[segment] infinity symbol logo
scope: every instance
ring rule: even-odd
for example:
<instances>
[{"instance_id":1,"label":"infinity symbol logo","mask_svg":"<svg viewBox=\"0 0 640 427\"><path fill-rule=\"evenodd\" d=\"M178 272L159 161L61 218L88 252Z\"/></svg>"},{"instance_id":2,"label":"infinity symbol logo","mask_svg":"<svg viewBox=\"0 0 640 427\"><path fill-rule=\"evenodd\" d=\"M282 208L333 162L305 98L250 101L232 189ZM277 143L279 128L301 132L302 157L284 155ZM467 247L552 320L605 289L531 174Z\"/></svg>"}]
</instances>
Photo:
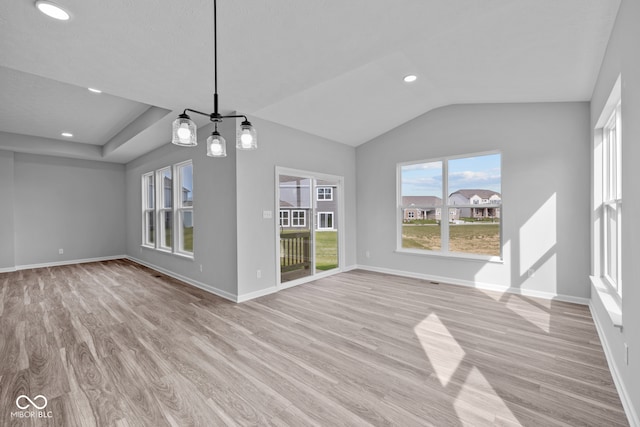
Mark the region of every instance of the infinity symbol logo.
<instances>
[{"instance_id":1,"label":"infinity symbol logo","mask_svg":"<svg viewBox=\"0 0 640 427\"><path fill-rule=\"evenodd\" d=\"M20 409L25 410L31 405L37 409L40 410L44 409L47 405L48 401L43 395L38 395L33 398L33 400L29 397L25 395L19 395L16 400L16 406ZM36 400L40 399L44 402L42 406L40 406L33 401L38 401ZM20 403L21 400L25 400L29 403L23 406Z\"/></svg>"}]
</instances>

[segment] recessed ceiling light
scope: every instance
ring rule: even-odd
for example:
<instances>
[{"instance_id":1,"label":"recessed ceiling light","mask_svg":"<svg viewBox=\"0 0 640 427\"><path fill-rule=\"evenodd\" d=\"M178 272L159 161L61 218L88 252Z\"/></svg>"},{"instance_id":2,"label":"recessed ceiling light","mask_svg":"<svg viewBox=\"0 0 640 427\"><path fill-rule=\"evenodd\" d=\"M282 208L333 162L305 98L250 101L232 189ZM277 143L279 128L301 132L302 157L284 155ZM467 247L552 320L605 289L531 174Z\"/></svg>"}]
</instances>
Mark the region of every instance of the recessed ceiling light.
<instances>
[{"instance_id":1,"label":"recessed ceiling light","mask_svg":"<svg viewBox=\"0 0 640 427\"><path fill-rule=\"evenodd\" d=\"M64 132L60 134L62 135L62 136L70 138L73 137L73 134L68 132Z\"/></svg>"},{"instance_id":2,"label":"recessed ceiling light","mask_svg":"<svg viewBox=\"0 0 640 427\"><path fill-rule=\"evenodd\" d=\"M48 16L55 19L65 21L70 19L70 14L59 6L52 2L44 0L38 0L35 4L38 9L43 13Z\"/></svg>"},{"instance_id":3,"label":"recessed ceiling light","mask_svg":"<svg viewBox=\"0 0 640 427\"><path fill-rule=\"evenodd\" d=\"M417 76L415 75L410 74L410 75L405 76L403 80L407 83L413 82L417 80Z\"/></svg>"},{"instance_id":4,"label":"recessed ceiling light","mask_svg":"<svg viewBox=\"0 0 640 427\"><path fill-rule=\"evenodd\" d=\"M98 89L92 88L88 88L89 91L95 93L99 94L103 92L102 91Z\"/></svg>"}]
</instances>

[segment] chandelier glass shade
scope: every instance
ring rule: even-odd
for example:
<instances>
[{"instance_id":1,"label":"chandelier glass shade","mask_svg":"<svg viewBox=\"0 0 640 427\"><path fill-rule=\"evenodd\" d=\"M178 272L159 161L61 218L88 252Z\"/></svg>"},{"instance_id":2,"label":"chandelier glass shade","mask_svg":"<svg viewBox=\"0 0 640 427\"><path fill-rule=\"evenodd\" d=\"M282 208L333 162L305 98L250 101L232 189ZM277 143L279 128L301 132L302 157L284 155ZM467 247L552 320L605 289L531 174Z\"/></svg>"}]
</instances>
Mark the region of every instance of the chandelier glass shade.
<instances>
[{"instance_id":1,"label":"chandelier glass shade","mask_svg":"<svg viewBox=\"0 0 640 427\"><path fill-rule=\"evenodd\" d=\"M226 140L222 137L218 131L216 126L215 131L208 137L207 142L207 155L211 157L226 157Z\"/></svg>"},{"instance_id":2,"label":"chandelier glass shade","mask_svg":"<svg viewBox=\"0 0 640 427\"><path fill-rule=\"evenodd\" d=\"M176 145L190 147L197 146L197 127L187 114L181 114L173 123L173 132L172 143Z\"/></svg>"}]
</instances>

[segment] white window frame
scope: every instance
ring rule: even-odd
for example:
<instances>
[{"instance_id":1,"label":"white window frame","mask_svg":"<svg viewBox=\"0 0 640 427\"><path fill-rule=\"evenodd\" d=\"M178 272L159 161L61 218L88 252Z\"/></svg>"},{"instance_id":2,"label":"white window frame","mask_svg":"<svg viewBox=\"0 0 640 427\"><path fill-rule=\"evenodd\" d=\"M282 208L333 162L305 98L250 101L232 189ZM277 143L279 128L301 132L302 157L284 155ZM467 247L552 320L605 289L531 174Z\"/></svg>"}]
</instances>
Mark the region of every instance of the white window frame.
<instances>
[{"instance_id":1,"label":"white window frame","mask_svg":"<svg viewBox=\"0 0 640 427\"><path fill-rule=\"evenodd\" d=\"M184 256L193 257L193 253L184 249L184 230L182 226L184 215L190 212L192 221L194 221L194 210L193 205L194 201L192 195L192 205L182 205L182 193L183 185L181 172L183 168L191 166L192 172L193 173L193 163L191 159L174 165L174 176L176 177L174 181L174 225L175 223L174 230L177 230L176 237L174 240L174 252ZM191 237L195 240L195 235ZM193 176L192 174L192 184L193 182Z\"/></svg>"},{"instance_id":2,"label":"white window frame","mask_svg":"<svg viewBox=\"0 0 640 427\"><path fill-rule=\"evenodd\" d=\"M172 214L171 227L171 245L165 245L166 233L164 216L167 212L173 214L173 209L174 203L173 199L174 177L173 170L171 166L156 170L156 174L155 182L161 184L156 186L156 202L157 208L156 225L158 241L156 247L161 250L168 251L172 251L175 234L173 231L175 228ZM168 171L172 184L172 188L169 196L171 199L170 207L165 207L166 196L164 182L164 173Z\"/></svg>"},{"instance_id":3,"label":"white window frame","mask_svg":"<svg viewBox=\"0 0 640 427\"><path fill-rule=\"evenodd\" d=\"M320 201L333 201L333 188L329 186L319 186L316 188L316 192L317 200ZM322 192L322 196L321 198L321 194Z\"/></svg>"},{"instance_id":4,"label":"white window frame","mask_svg":"<svg viewBox=\"0 0 640 427\"><path fill-rule=\"evenodd\" d=\"M304 210L291 210L291 227L306 227L306 211Z\"/></svg>"},{"instance_id":5,"label":"white window frame","mask_svg":"<svg viewBox=\"0 0 640 427\"><path fill-rule=\"evenodd\" d=\"M317 215L317 229L320 230L333 230L334 228L334 218L335 220L334 212L318 212ZM331 227L322 227L321 224L322 224L321 217L324 215L328 216L327 217L327 221L325 222L328 222L328 218L330 215L331 219Z\"/></svg>"},{"instance_id":6,"label":"white window frame","mask_svg":"<svg viewBox=\"0 0 640 427\"><path fill-rule=\"evenodd\" d=\"M595 125L593 136L592 176L591 187L592 192L591 217L592 230L591 235L591 269L592 297L599 299L615 327L622 328L622 301L624 289L622 262L622 241L625 237L622 231L624 212L621 181L623 140L622 129L622 76L619 75ZM610 244L609 223L614 217L617 222L615 245ZM608 266L612 255L609 250L612 245L615 251L616 259L614 266L617 272L613 278Z\"/></svg>"},{"instance_id":7,"label":"white window frame","mask_svg":"<svg viewBox=\"0 0 640 427\"><path fill-rule=\"evenodd\" d=\"M155 188L156 190L155 176L154 172L149 172L142 175L142 246L154 248L156 243L155 238L155 231L157 228L157 224L154 224L154 228L153 235L150 235L149 230L149 218L150 216L155 219L156 193ZM153 190L150 192L147 182L148 178L153 180ZM152 200L152 206L149 206L149 201Z\"/></svg>"},{"instance_id":8,"label":"white window frame","mask_svg":"<svg viewBox=\"0 0 640 427\"><path fill-rule=\"evenodd\" d=\"M621 245L622 235L621 230L622 214L621 163L621 102L618 102L607 123L603 129L603 164L602 185L603 200L602 207L603 225L602 229L603 235L603 253L602 274L605 281L620 297L622 296L621 265ZM615 223L615 236L611 236L609 232L610 228Z\"/></svg>"},{"instance_id":9,"label":"white window frame","mask_svg":"<svg viewBox=\"0 0 640 427\"><path fill-rule=\"evenodd\" d=\"M193 164L192 159L142 174L141 178L142 186L142 247L187 257L193 259L194 253L182 249L184 245L184 234L181 224L185 213L190 212L193 220L193 203L189 206L182 206L182 167L191 166L193 171ZM171 201L171 208L165 207L164 181L163 176L166 171L171 171L172 184ZM170 247L165 244L166 232L163 219L165 212L171 212L172 219L171 223L172 237ZM152 242L150 237L148 222L149 214L152 214L155 222ZM153 179L153 193L149 195L149 189L146 184L149 178ZM153 200L153 206L149 206L149 200Z\"/></svg>"},{"instance_id":10,"label":"white window frame","mask_svg":"<svg viewBox=\"0 0 640 427\"><path fill-rule=\"evenodd\" d=\"M461 252L453 252L449 250L449 227L453 209L467 208L472 209L484 205L471 203L465 204L454 204L449 200L448 171L448 162L454 160L500 154L500 168L502 172L502 151L490 151L488 152L472 153L455 156L447 156L438 158L398 163L396 168L397 190L397 247L396 252L442 256L465 259L471 259L496 262L502 262L503 256L503 214L502 193L500 197L500 201L496 203L487 203L486 205L496 209L500 209L499 221L500 233L500 255L496 256ZM416 206L402 206L402 167L417 164L435 163L440 162L442 166L442 204L430 206L420 206L419 208L428 208L443 209L448 212L447 221L440 220L441 234L440 250L411 249L402 247L402 229L405 210Z\"/></svg>"},{"instance_id":11,"label":"white window frame","mask_svg":"<svg viewBox=\"0 0 640 427\"><path fill-rule=\"evenodd\" d=\"M290 214L288 210L280 210L279 214L280 222L280 226L283 227L290 227Z\"/></svg>"}]
</instances>

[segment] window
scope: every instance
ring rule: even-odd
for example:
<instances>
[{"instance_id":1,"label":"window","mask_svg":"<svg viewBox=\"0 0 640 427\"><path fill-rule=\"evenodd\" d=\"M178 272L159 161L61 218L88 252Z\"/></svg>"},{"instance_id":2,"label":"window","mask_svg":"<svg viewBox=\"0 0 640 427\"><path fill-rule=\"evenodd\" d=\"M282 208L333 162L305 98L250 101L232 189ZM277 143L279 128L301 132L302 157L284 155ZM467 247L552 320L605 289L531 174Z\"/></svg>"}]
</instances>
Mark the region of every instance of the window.
<instances>
[{"instance_id":1,"label":"window","mask_svg":"<svg viewBox=\"0 0 640 427\"><path fill-rule=\"evenodd\" d=\"M622 201L621 182L621 127L620 102L616 107L603 130L603 215L604 261L603 266L604 277L617 292L621 294L620 270L621 266L620 260L621 246L621 205Z\"/></svg>"},{"instance_id":2,"label":"window","mask_svg":"<svg viewBox=\"0 0 640 427\"><path fill-rule=\"evenodd\" d=\"M190 160L175 166L178 182L177 188L175 192L178 201L177 205L178 233L177 252L190 255L193 255L193 233L194 229L193 222L193 166Z\"/></svg>"},{"instance_id":3,"label":"window","mask_svg":"<svg viewBox=\"0 0 640 427\"><path fill-rule=\"evenodd\" d=\"M143 175L142 179L143 209L143 245L150 246L155 246L155 197L154 174L152 172Z\"/></svg>"},{"instance_id":4,"label":"window","mask_svg":"<svg viewBox=\"0 0 640 427\"><path fill-rule=\"evenodd\" d=\"M157 182L161 183L162 187L159 193L160 197L158 202L159 234L159 248L167 250L172 250L173 210L173 190L172 169L168 167L157 172Z\"/></svg>"},{"instance_id":5,"label":"window","mask_svg":"<svg viewBox=\"0 0 640 427\"><path fill-rule=\"evenodd\" d=\"M294 227L306 227L306 211L302 210L294 210L291 212L292 216L291 226Z\"/></svg>"},{"instance_id":6,"label":"window","mask_svg":"<svg viewBox=\"0 0 640 427\"><path fill-rule=\"evenodd\" d=\"M610 293L620 299L622 295L621 260L622 218L621 153L622 138L621 131L621 83L619 78L599 119L596 128L596 135L601 135L601 139L596 140L594 156L594 198L600 221L595 221L597 227L594 231L596 235L594 249L594 260L599 263L594 269L597 276L611 289Z\"/></svg>"},{"instance_id":7,"label":"window","mask_svg":"<svg viewBox=\"0 0 640 427\"><path fill-rule=\"evenodd\" d=\"M280 226L283 227L288 227L290 226L289 219L289 211L283 210L281 210L280 213Z\"/></svg>"},{"instance_id":8,"label":"window","mask_svg":"<svg viewBox=\"0 0 640 427\"><path fill-rule=\"evenodd\" d=\"M320 230L332 230L334 227L334 223L333 221L334 217L334 213L332 212L319 212L318 215L318 223L317 228Z\"/></svg>"},{"instance_id":9,"label":"window","mask_svg":"<svg viewBox=\"0 0 640 427\"><path fill-rule=\"evenodd\" d=\"M424 161L399 164L398 169L398 230L398 250L403 251L429 251L429 253L454 254L485 258L501 257L501 153L492 153L457 157L449 157ZM440 213L442 209L448 210L448 217L441 218ZM416 218L415 212L424 211L423 218Z\"/></svg>"},{"instance_id":10,"label":"window","mask_svg":"<svg viewBox=\"0 0 640 427\"><path fill-rule=\"evenodd\" d=\"M317 187L317 200L329 201L333 200L333 188L331 187Z\"/></svg>"},{"instance_id":11,"label":"window","mask_svg":"<svg viewBox=\"0 0 640 427\"><path fill-rule=\"evenodd\" d=\"M143 246L189 256L193 256L193 167L191 161L162 168L154 172L150 172L142 175L143 236L142 241Z\"/></svg>"}]
</instances>

